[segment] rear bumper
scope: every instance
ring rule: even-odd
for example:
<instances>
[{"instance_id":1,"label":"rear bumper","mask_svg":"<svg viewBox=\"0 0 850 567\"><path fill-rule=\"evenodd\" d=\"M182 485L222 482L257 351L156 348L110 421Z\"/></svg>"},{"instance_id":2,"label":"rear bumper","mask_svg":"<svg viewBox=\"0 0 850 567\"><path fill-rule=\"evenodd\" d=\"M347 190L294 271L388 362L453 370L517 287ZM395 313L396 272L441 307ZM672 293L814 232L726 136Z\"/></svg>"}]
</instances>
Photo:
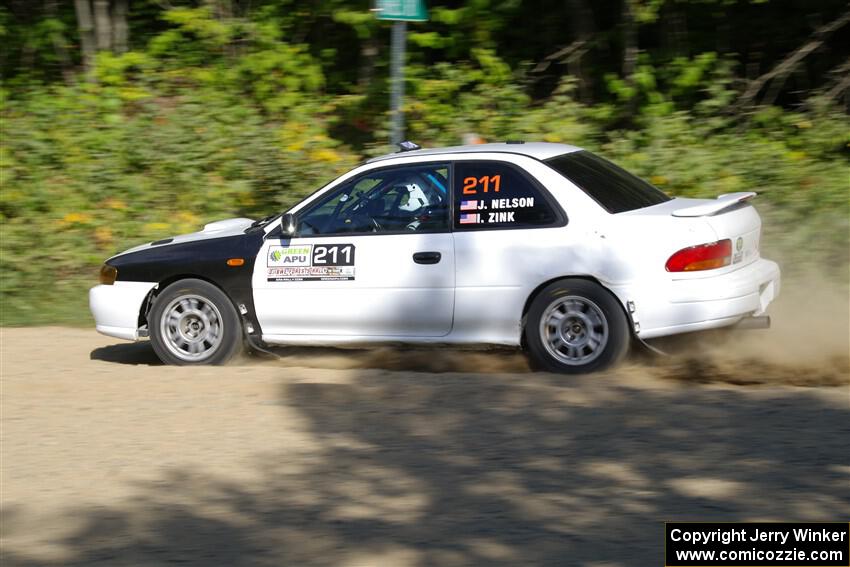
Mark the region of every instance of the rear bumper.
<instances>
[{"instance_id":1,"label":"rear bumper","mask_svg":"<svg viewBox=\"0 0 850 567\"><path fill-rule=\"evenodd\" d=\"M157 284L153 282L119 282L109 285L98 285L92 288L89 293L89 301L90 309L95 320L97 331L105 335L128 340L138 340L138 320L143 301L152 288Z\"/></svg>"},{"instance_id":2,"label":"rear bumper","mask_svg":"<svg viewBox=\"0 0 850 567\"><path fill-rule=\"evenodd\" d=\"M780 271L777 264L768 260L760 259L751 264L735 271L716 276L654 282L652 286L612 286L612 290L623 302L634 301L633 319L636 324L636 330L641 338L649 338L734 325L744 317L761 315L780 292Z\"/></svg>"}]
</instances>

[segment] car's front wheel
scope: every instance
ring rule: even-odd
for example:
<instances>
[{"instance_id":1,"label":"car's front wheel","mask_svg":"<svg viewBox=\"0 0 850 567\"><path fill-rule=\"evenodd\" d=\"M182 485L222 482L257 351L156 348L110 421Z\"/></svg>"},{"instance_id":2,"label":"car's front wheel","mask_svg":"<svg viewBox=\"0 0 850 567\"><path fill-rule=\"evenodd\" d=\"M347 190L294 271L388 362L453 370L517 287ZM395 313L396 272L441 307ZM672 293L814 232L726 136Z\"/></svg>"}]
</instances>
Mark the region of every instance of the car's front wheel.
<instances>
[{"instance_id":1,"label":"car's front wheel","mask_svg":"<svg viewBox=\"0 0 850 567\"><path fill-rule=\"evenodd\" d=\"M184 279L171 284L158 295L148 316L150 336L153 349L164 363L177 365L224 364L234 357L242 347L241 325L236 311L231 301L220 289L205 281L196 279Z\"/></svg>"},{"instance_id":2,"label":"car's front wheel","mask_svg":"<svg viewBox=\"0 0 850 567\"><path fill-rule=\"evenodd\" d=\"M627 320L624 311L615 297L596 283L579 279L565 279L550 284L536 296L528 311L525 327L525 335L528 354L535 365L549 371L575 374L593 372L613 366L624 357L628 349L630 339Z\"/></svg>"}]
</instances>

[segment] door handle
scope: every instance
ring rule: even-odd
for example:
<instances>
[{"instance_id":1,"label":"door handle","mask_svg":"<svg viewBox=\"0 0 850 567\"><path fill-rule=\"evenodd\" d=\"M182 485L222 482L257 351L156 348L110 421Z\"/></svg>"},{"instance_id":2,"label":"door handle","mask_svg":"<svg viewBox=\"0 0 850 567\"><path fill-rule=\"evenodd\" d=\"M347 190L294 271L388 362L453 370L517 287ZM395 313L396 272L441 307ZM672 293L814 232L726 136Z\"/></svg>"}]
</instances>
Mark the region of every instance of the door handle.
<instances>
[{"instance_id":1,"label":"door handle","mask_svg":"<svg viewBox=\"0 0 850 567\"><path fill-rule=\"evenodd\" d=\"M430 251L428 252L418 252L413 254L413 259L415 263L420 264L435 264L440 262L441 258L441 252L436 252Z\"/></svg>"}]
</instances>

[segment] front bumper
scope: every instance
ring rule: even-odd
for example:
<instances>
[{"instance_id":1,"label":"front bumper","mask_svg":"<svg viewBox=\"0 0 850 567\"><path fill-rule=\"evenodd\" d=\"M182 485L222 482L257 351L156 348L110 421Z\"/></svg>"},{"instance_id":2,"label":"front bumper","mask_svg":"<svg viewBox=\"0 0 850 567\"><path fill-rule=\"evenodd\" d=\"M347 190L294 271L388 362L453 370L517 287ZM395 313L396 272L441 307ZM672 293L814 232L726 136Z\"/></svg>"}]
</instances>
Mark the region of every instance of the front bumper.
<instances>
[{"instance_id":1,"label":"front bumper","mask_svg":"<svg viewBox=\"0 0 850 567\"><path fill-rule=\"evenodd\" d=\"M89 301L90 309L95 320L97 331L105 335L128 340L139 340L138 327L139 317L143 302L150 291L156 286L156 282L124 282L118 281L111 285L98 285L92 288L89 293Z\"/></svg>"},{"instance_id":2,"label":"front bumper","mask_svg":"<svg viewBox=\"0 0 850 567\"><path fill-rule=\"evenodd\" d=\"M612 290L625 305L627 301L634 301L633 317L637 334L643 339L733 325L745 317L762 315L771 302L778 297L780 289L780 269L776 263L765 259L760 259L738 270L717 276L699 277L656 281L649 285L633 285L611 286Z\"/></svg>"}]
</instances>

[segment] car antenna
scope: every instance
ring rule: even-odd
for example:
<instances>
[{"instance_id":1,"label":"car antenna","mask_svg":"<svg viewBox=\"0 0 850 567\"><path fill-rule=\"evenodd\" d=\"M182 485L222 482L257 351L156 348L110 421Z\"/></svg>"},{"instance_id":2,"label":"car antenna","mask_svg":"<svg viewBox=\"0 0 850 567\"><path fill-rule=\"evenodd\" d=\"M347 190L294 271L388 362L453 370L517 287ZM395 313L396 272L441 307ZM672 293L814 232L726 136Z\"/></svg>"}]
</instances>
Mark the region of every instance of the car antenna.
<instances>
[{"instance_id":1,"label":"car antenna","mask_svg":"<svg viewBox=\"0 0 850 567\"><path fill-rule=\"evenodd\" d=\"M405 140L397 144L400 149L399 152L404 152L417 150L422 148L417 144L409 140Z\"/></svg>"}]
</instances>

